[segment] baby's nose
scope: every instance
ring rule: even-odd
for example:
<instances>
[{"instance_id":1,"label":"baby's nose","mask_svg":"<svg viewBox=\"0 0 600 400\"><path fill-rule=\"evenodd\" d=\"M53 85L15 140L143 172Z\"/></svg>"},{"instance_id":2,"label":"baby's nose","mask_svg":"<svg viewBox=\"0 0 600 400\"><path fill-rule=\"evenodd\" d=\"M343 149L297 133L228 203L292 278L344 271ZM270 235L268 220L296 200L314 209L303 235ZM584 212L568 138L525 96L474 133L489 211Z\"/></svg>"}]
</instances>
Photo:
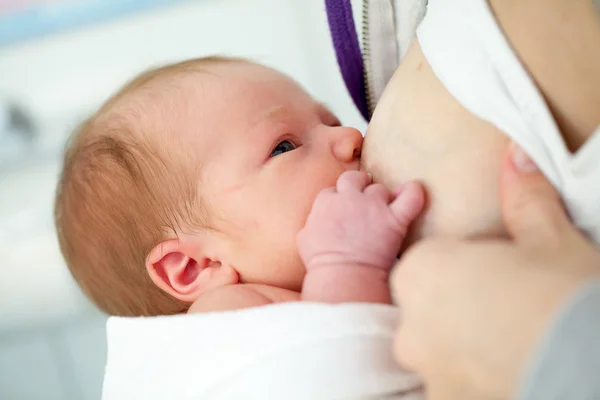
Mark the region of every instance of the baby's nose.
<instances>
[{"instance_id":1,"label":"baby's nose","mask_svg":"<svg viewBox=\"0 0 600 400\"><path fill-rule=\"evenodd\" d=\"M360 160L360 158L363 139L362 135L357 129L346 127L339 127L334 141L332 145L332 150L335 157L342 162L349 163Z\"/></svg>"}]
</instances>

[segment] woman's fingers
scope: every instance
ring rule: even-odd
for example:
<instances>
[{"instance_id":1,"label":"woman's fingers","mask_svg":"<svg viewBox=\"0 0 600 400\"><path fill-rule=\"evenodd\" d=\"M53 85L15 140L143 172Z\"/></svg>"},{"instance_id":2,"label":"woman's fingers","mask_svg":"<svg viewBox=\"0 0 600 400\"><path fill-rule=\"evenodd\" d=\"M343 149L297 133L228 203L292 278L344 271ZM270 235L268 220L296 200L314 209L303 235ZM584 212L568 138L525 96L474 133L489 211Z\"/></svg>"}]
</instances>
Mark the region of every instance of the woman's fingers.
<instances>
[{"instance_id":1,"label":"woman's fingers","mask_svg":"<svg viewBox=\"0 0 600 400\"><path fill-rule=\"evenodd\" d=\"M570 221L557 191L536 166L535 164L517 144L511 143L505 155L501 179L501 190L502 210L505 223L510 234L515 241L534 244L553 242L557 242L561 235L576 230Z\"/></svg>"}]
</instances>

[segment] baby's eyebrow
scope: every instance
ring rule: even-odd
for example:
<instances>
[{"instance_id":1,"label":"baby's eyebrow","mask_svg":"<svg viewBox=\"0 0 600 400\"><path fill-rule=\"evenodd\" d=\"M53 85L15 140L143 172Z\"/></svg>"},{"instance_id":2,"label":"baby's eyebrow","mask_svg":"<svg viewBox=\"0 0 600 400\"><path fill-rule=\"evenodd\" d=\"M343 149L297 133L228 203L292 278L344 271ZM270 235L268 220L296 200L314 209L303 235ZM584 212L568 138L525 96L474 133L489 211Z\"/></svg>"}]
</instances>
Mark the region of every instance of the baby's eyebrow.
<instances>
[{"instance_id":1,"label":"baby's eyebrow","mask_svg":"<svg viewBox=\"0 0 600 400\"><path fill-rule=\"evenodd\" d=\"M256 128L256 126L262 124L263 122L278 116L279 115L288 113L288 108L283 105L278 105L267 109L266 112L258 114L255 119L254 117L250 123L248 130L250 131Z\"/></svg>"},{"instance_id":2,"label":"baby's eyebrow","mask_svg":"<svg viewBox=\"0 0 600 400\"><path fill-rule=\"evenodd\" d=\"M280 114L286 113L288 110L288 108L282 105L279 105L269 109L262 117L261 119L267 119L271 118Z\"/></svg>"}]
</instances>

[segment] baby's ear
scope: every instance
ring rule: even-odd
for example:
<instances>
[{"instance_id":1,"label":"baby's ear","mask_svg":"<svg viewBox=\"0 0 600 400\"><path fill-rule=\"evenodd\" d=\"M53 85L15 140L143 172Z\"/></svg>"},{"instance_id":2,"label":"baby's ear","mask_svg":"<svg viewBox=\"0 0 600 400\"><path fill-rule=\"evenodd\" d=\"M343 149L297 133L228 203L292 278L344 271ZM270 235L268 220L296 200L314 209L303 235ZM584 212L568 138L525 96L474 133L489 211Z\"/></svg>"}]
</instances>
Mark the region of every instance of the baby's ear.
<instances>
[{"instance_id":1,"label":"baby's ear","mask_svg":"<svg viewBox=\"0 0 600 400\"><path fill-rule=\"evenodd\" d=\"M159 244L152 249L146 260L146 269L153 282L161 289L173 297L183 302L192 303L204 293L221 286L239 283L239 276L236 270L231 266L218 260L213 260L202 253L201 246L183 244L179 239L170 239Z\"/></svg>"}]
</instances>

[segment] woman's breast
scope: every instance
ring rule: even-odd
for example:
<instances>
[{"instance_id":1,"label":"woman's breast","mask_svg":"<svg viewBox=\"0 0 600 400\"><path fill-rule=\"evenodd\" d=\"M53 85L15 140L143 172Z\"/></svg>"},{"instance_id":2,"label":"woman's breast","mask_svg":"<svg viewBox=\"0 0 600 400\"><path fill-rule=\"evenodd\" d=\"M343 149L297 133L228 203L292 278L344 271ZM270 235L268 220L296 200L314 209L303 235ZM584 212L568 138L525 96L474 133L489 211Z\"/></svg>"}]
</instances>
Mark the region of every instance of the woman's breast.
<instances>
[{"instance_id":1,"label":"woman's breast","mask_svg":"<svg viewBox=\"0 0 600 400\"><path fill-rule=\"evenodd\" d=\"M446 234L465 236L503 234L499 204L498 181L501 156L508 141L506 136L492 125L476 117L461 106L450 94L436 77L421 50L419 43L415 42L387 86L377 106L366 135L363 150L363 167L373 174L375 180L392 187L408 180L418 180L425 186L428 198L426 211L413 228L413 240L423 236Z\"/></svg>"}]
</instances>

